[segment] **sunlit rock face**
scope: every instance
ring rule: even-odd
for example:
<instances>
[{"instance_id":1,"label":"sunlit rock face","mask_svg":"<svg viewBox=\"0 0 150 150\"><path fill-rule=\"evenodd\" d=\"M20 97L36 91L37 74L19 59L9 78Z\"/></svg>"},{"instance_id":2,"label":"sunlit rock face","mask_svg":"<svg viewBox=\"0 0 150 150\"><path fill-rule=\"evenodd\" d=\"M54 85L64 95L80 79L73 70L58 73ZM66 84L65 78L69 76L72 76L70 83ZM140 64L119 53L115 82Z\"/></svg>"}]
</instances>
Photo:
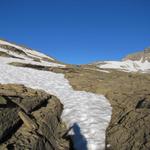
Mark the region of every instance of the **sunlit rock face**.
<instances>
[{"instance_id":1,"label":"sunlit rock face","mask_svg":"<svg viewBox=\"0 0 150 150\"><path fill-rule=\"evenodd\" d=\"M0 141L0 149L4 150L8 150L12 149L16 150L23 149L44 149L42 150L59 149L65 150L69 149L69 141L64 139L62 135L67 131L64 125L61 121L60 117L63 109L62 105L58 99L54 96L48 94L43 91L38 90L34 90L26 87L22 85L10 84L0 84Z\"/></svg>"},{"instance_id":2,"label":"sunlit rock face","mask_svg":"<svg viewBox=\"0 0 150 150\"><path fill-rule=\"evenodd\" d=\"M141 60L143 62L147 61L150 62L150 48L145 48L144 51L142 51L140 52L127 55L124 59L123 57L123 61L129 60L136 61L140 61Z\"/></svg>"}]
</instances>

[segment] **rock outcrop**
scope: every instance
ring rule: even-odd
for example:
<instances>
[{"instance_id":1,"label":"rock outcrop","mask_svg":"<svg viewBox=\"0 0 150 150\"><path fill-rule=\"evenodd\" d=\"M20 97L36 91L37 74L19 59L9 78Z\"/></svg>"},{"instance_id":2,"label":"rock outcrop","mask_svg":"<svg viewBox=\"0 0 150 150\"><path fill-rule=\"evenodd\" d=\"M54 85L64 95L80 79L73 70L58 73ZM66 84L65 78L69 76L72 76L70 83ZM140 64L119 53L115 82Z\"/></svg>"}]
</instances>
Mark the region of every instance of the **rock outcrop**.
<instances>
[{"instance_id":1,"label":"rock outcrop","mask_svg":"<svg viewBox=\"0 0 150 150\"><path fill-rule=\"evenodd\" d=\"M62 112L63 107L59 100L54 96L48 94L43 91L35 90L26 87L22 85L6 84L8 85L0 85L0 149L7 150L16 150L20 149L22 150L26 149L41 150L65 150L69 149L69 141L63 137L67 131L64 123L62 122L60 117Z\"/></svg>"},{"instance_id":2,"label":"rock outcrop","mask_svg":"<svg viewBox=\"0 0 150 150\"><path fill-rule=\"evenodd\" d=\"M149 61L150 63L150 48L145 48L144 51L138 52L139 53L134 53L129 55L124 58L123 57L123 61L128 60L137 61L141 60L142 62L147 61Z\"/></svg>"}]
</instances>

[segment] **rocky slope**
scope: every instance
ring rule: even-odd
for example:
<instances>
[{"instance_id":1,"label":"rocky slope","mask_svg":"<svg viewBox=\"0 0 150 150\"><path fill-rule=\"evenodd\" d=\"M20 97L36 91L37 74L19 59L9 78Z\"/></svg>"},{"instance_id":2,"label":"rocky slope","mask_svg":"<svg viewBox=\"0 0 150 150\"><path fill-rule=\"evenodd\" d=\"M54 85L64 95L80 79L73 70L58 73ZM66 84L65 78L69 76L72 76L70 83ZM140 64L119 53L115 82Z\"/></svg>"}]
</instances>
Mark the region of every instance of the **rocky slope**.
<instances>
[{"instance_id":1,"label":"rocky slope","mask_svg":"<svg viewBox=\"0 0 150 150\"><path fill-rule=\"evenodd\" d=\"M101 150L105 149L110 150L150 150L150 129L149 125L150 121L150 80L149 71L150 67L149 58L149 49L145 49L144 52L127 56L123 61L119 62L110 61L98 62L93 64L78 66L63 64L49 57L27 48L9 43L5 41L0 41L0 59L1 63L0 67L1 71L0 80L1 85L0 91L1 127L1 147L9 149L60 149ZM58 98L64 106L62 117L68 127L67 132L65 125L60 119L62 108ZM13 84L3 85L7 82L16 84ZM69 146L70 138L73 143ZM40 91L36 89L42 89L45 91ZM13 73L16 69L17 74ZM13 120L11 117L13 111ZM6 123L9 127L5 126ZM40 75L42 71L42 77ZM107 98L109 102L108 105Z\"/></svg>"}]
</instances>

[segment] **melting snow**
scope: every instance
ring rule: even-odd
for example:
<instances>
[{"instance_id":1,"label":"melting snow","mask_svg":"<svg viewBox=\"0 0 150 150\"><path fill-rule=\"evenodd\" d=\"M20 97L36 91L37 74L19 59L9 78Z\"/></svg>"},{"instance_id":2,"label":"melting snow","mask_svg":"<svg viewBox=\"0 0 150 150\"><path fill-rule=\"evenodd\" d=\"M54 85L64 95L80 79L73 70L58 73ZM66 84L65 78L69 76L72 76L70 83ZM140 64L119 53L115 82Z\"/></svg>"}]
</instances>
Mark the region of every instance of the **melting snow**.
<instances>
[{"instance_id":1,"label":"melting snow","mask_svg":"<svg viewBox=\"0 0 150 150\"><path fill-rule=\"evenodd\" d=\"M54 60L54 59L42 53L38 52L37 51L28 49L21 46L19 46L15 44L10 43L6 41L0 40L0 44L3 45L7 45L12 46L21 50L26 53L26 54L31 56L32 57L40 58L43 57L50 58L48 59Z\"/></svg>"},{"instance_id":2,"label":"melting snow","mask_svg":"<svg viewBox=\"0 0 150 150\"><path fill-rule=\"evenodd\" d=\"M40 62L34 61L33 59L29 58L26 56L19 54L16 53L10 50L5 50L7 49L0 48L0 51L5 52L13 56L20 58L21 58L23 59L18 59L10 58L8 59L12 61L10 62L18 62L26 64L40 65L54 67L66 67L66 65L56 63L52 62L48 62L46 61L40 60Z\"/></svg>"},{"instance_id":3,"label":"melting snow","mask_svg":"<svg viewBox=\"0 0 150 150\"><path fill-rule=\"evenodd\" d=\"M106 64L104 64L96 63L99 68L108 69L117 69L128 72L135 72L140 71L144 73L145 72L146 72L150 71L150 62L147 61L143 62L142 61L142 60L137 61L127 60L125 61L106 61L102 62Z\"/></svg>"},{"instance_id":4,"label":"melting snow","mask_svg":"<svg viewBox=\"0 0 150 150\"><path fill-rule=\"evenodd\" d=\"M77 150L86 150L85 146L87 143L87 148L90 150L103 150L105 147L105 132L111 118L111 113L112 109L107 99L102 95L98 95L91 93L83 91L77 91L73 90L69 83L67 79L65 79L63 74L59 74L51 72L45 71L36 70L28 68L18 68L7 64L13 61L11 60L13 59L0 57L0 83L4 84L11 83L19 84L23 84L28 87L36 89L41 89L45 91L58 97L64 105L64 110L62 116L63 120L67 123L68 127L74 126L69 134L74 135L73 141ZM83 141L83 137L85 138Z\"/></svg>"},{"instance_id":5,"label":"melting snow","mask_svg":"<svg viewBox=\"0 0 150 150\"><path fill-rule=\"evenodd\" d=\"M110 71L106 70L102 70L98 69L96 70L102 72L106 73L110 73Z\"/></svg>"}]
</instances>

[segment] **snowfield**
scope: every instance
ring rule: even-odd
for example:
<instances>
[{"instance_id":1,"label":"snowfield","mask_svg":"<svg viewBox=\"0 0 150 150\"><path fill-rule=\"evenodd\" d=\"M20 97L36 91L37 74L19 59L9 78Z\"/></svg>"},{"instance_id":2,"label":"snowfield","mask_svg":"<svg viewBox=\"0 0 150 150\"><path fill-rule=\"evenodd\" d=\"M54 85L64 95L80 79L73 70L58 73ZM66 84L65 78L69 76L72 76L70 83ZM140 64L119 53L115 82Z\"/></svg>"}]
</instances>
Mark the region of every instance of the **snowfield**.
<instances>
[{"instance_id":1,"label":"snowfield","mask_svg":"<svg viewBox=\"0 0 150 150\"><path fill-rule=\"evenodd\" d=\"M39 65L53 67L66 67L66 65L56 63L52 62L48 62L46 61L40 60L40 62L35 61L31 58L28 57L21 54L18 54L10 50L5 50L7 49L0 48L0 51L5 52L10 55L15 57L22 58L20 59L9 58L10 61L11 59L11 62L17 62L26 64ZM39 58L41 58L40 56Z\"/></svg>"},{"instance_id":2,"label":"snowfield","mask_svg":"<svg viewBox=\"0 0 150 150\"><path fill-rule=\"evenodd\" d=\"M145 73L150 72L150 62L146 61L142 62L142 59L138 61L125 60L127 61L107 61L101 62L106 64L100 64L102 63L100 62L95 63L99 68L108 69L116 69L127 72L139 72L137 71Z\"/></svg>"},{"instance_id":3,"label":"snowfield","mask_svg":"<svg viewBox=\"0 0 150 150\"><path fill-rule=\"evenodd\" d=\"M83 91L76 91L72 88L67 79L65 79L63 74L59 74L48 71L43 71L27 68L11 66L8 63L21 61L31 63L30 60L22 60L14 58L10 58L0 57L0 83L3 84L13 83L16 84L23 84L28 87L35 89L40 89L45 91L58 97L64 105L64 110L62 115L62 119L67 123L68 127L73 127L69 133L69 134L74 135L73 140L76 149L79 150L87 150L85 149L94 150L101 150L105 149L105 133L111 118L112 108L108 101L103 95L99 95ZM87 144L87 148L86 147Z\"/></svg>"}]
</instances>

